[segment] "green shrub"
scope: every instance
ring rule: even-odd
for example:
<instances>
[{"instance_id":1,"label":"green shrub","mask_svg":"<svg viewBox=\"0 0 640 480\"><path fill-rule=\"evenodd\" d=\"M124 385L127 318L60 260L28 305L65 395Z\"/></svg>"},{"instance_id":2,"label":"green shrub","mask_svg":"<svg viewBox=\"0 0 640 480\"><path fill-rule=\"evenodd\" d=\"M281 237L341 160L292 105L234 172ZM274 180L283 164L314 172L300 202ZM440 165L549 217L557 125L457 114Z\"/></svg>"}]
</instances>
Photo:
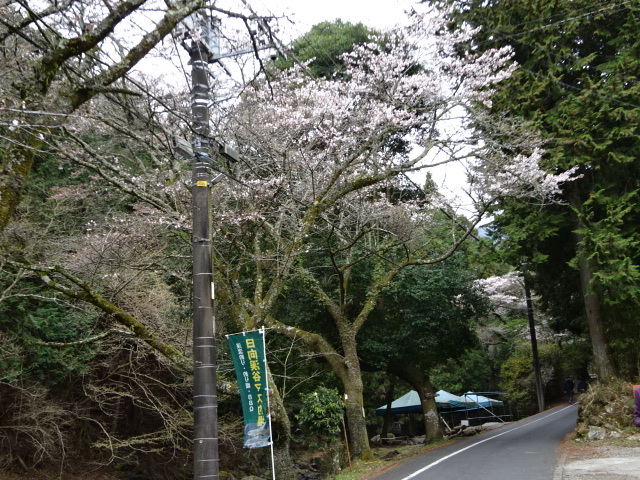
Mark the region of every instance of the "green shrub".
<instances>
[{"instance_id":1,"label":"green shrub","mask_svg":"<svg viewBox=\"0 0 640 480\"><path fill-rule=\"evenodd\" d=\"M298 422L309 438L315 437L317 440L315 447L328 444L339 433L343 418L344 408L342 400L337 390L324 387L320 387L314 392L301 396L302 407L299 412L295 417Z\"/></svg>"}]
</instances>

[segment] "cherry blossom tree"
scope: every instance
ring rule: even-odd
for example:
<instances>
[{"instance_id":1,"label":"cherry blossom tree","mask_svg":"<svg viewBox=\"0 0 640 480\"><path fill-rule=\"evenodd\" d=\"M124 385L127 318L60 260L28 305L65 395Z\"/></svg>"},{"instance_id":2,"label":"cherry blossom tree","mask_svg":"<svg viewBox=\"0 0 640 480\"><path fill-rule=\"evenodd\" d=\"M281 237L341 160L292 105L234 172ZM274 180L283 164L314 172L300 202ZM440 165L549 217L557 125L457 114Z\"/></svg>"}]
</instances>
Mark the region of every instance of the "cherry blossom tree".
<instances>
[{"instance_id":1,"label":"cherry blossom tree","mask_svg":"<svg viewBox=\"0 0 640 480\"><path fill-rule=\"evenodd\" d=\"M97 352L84 366L87 356L71 360L66 372L94 368L82 378L82 393L72 392L81 400L69 420L77 430L87 431L85 421L91 422L91 438L113 455L130 458L155 452L160 445L184 448L190 444L188 432L192 423L188 407L189 385L184 380L190 370L184 326L175 320L190 292L186 287L182 299L174 287L186 279L188 257L179 248L187 222L185 213L189 201L184 169L169 151L170 128L187 130L184 115L189 94L172 95L133 70L146 58L155 54L182 19L203 6L203 1L163 1L104 2L85 0L29 2L18 0L0 4L1 75L0 88L0 279L3 316L16 319L21 310L38 306L61 313L47 316L40 332L22 343L14 335L20 324L2 325L1 343L10 345L18 366L35 350L61 352L61 359L84 346ZM63 468L73 435L50 442L37 439L55 436L62 424L32 414L42 405L36 401L29 409L23 400L33 397L32 376L25 372L3 372L1 383L3 403L21 405L19 417L7 410L2 422L11 424L33 416L31 424L15 423L17 432L33 427L34 458L44 451ZM125 414L142 414L153 421L135 433L120 426ZM249 10L215 10L220 15L246 19L253 15ZM22 439L10 428L2 433L11 448ZM52 338L53 325L67 320L63 338ZM54 170L48 183L42 186L43 170L34 177L33 169ZM72 329L71 315L82 317L83 328ZM60 396L50 395L45 400L53 406ZM18 374L20 386L9 379ZM156 432L145 431L153 422ZM43 383L53 385L53 375ZM172 127L160 124L170 120Z\"/></svg>"},{"instance_id":2,"label":"cherry blossom tree","mask_svg":"<svg viewBox=\"0 0 640 480\"><path fill-rule=\"evenodd\" d=\"M485 293L490 304L491 313L501 318L504 318L515 313L524 316L526 313L526 307L524 289L522 275L520 272L510 272L504 275L493 276L476 281L476 286Z\"/></svg>"},{"instance_id":3,"label":"cherry blossom tree","mask_svg":"<svg viewBox=\"0 0 640 480\"><path fill-rule=\"evenodd\" d=\"M548 175L537 165L536 139L509 136L508 122L496 121L494 138L504 138L508 145L482 139L470 127L475 123L492 121L482 116L482 106L489 102L492 86L513 72L508 47L461 60L452 55L457 43L467 41L473 32L450 31L437 14L416 15L408 28L383 34L343 57L345 68L338 79L310 78L302 66L255 80L244 90L240 102L214 114L220 136L235 142L243 158L215 189L216 297L240 330L266 325L279 333L303 340L310 351L323 355L343 384L353 453L357 456L368 453L368 444L362 411L362 386L356 336L378 302L381 292L404 267L439 262L460 247L489 206L500 196L527 195L544 202L564 177ZM104 36L91 36L94 23L79 24L85 29L68 36L64 30L45 55L32 44L15 38L16 48L30 51L43 78L24 77L25 105L15 92L7 95L4 170L0 225L3 229L14 208L36 152L55 136L62 157L95 173L102 182L138 199L133 216L113 233L128 252L138 219L181 232L189 226L186 215L185 176L167 148L169 127L155 128L163 120L180 124L179 108L166 115L157 113L174 100L164 95L146 96L150 89L119 80L151 45L147 41L163 38L155 29L128 50L117 45L114 52L125 52L119 61L97 60L88 53L110 35L106 20L120 11L115 10L104 17L96 14L97 25L104 27ZM131 299L119 295L111 246L103 243L106 255L75 259L58 250L57 265L31 265L48 287L100 307L157 349L171 357L174 346L158 342L141 321L116 305L119 300L153 323L156 319ZM468 220L444 223L441 214L452 210L435 191L422 191L405 199L397 192L408 191L403 175L415 175L438 164L474 158L476 214ZM332 343L320 333L282 322L272 313L290 280L302 280L312 295L328 309L339 335L339 343ZM274 415L280 470L286 470L289 437L287 412L275 389ZM197 6L194 2L169 7L156 27L162 32ZM349 294L362 264L375 265L367 288L355 301ZM128 271L129 278L153 286L157 278L155 255L142 256L147 265L144 276ZM86 225L101 235L110 233L108 215L99 226ZM80 251L87 252L93 232L84 232L79 239ZM85 60L91 67L74 83L69 82ZM314 265L312 254L324 254L327 265ZM12 9L14 25L21 21L20 9ZM12 71L19 79L22 66L16 62ZM91 130L96 135L89 142L85 134ZM99 108L102 101L115 115ZM109 298L94 294L107 289ZM122 149L115 140L127 138ZM35 36L38 44L50 41ZM14 38L9 28L5 38Z\"/></svg>"},{"instance_id":4,"label":"cherry blossom tree","mask_svg":"<svg viewBox=\"0 0 640 480\"><path fill-rule=\"evenodd\" d=\"M538 165L539 154L531 137L521 144L509 136L509 151L483 141L472 132L462 134L445 127L455 120L463 127L481 119L481 106L489 101L492 86L513 72L508 47L461 60L451 55L457 43L466 41L472 32L449 31L436 12L414 16L410 27L382 35L344 55L345 72L335 79L309 78L301 66L275 75L267 82L255 82L244 94L242 103L229 115L226 131L234 135L243 157L233 179L218 187L214 223L218 228L216 247L218 296L242 328L269 327L282 334L302 339L313 352L323 355L343 384L353 454L365 455L369 449L362 410L363 390L357 348L357 334L380 298L380 293L405 266L435 263L451 255L470 234L489 205L501 196L518 195L548 201L558 183L570 177L546 174ZM434 221L444 209L450 209L435 192L421 192L419 200L399 201L390 192L402 190L401 175L419 172L440 163L454 161L474 157L476 212L461 230L458 222L449 225L449 242L428 235L433 228L443 229L442 221ZM299 278L333 318L338 334L339 344L332 344L321 332L307 331L282 322L271 314L290 278ZM355 302L348 296L354 274L366 259L376 263L368 287ZM312 264L310 255L323 251L327 264ZM508 130L498 123L495 130Z\"/></svg>"}]
</instances>

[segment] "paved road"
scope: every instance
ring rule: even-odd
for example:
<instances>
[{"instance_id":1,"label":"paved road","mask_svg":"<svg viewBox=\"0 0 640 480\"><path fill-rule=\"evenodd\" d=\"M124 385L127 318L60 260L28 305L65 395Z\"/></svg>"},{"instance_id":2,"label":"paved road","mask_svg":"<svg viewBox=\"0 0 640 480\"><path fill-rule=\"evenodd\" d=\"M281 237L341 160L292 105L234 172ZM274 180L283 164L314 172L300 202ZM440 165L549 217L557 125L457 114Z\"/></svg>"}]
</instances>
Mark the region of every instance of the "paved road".
<instances>
[{"instance_id":1,"label":"paved road","mask_svg":"<svg viewBox=\"0 0 640 480\"><path fill-rule=\"evenodd\" d=\"M514 422L491 431L484 432L478 436L467 438L425 454L408 459L392 469L370 480L457 480L468 478L499 480L525 479L530 480L552 480L558 457L557 447L560 441L575 428L577 419L577 405L559 407L518 422Z\"/></svg>"}]
</instances>

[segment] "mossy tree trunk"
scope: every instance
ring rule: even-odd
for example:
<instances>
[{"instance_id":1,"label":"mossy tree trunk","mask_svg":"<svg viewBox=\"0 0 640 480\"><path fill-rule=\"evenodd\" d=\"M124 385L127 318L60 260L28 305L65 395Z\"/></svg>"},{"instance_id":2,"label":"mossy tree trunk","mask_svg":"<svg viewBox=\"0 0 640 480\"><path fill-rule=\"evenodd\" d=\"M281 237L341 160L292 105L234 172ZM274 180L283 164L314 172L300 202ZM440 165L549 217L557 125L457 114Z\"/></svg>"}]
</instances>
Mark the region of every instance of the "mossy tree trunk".
<instances>
[{"instance_id":1,"label":"mossy tree trunk","mask_svg":"<svg viewBox=\"0 0 640 480\"><path fill-rule=\"evenodd\" d=\"M274 443L274 467L276 478L283 480L296 480L297 476L291 456L290 443L291 445L291 427L290 420L287 414L283 400L278 388L272 378L270 378L270 389L269 396L272 425L272 440Z\"/></svg>"},{"instance_id":2,"label":"mossy tree trunk","mask_svg":"<svg viewBox=\"0 0 640 480\"><path fill-rule=\"evenodd\" d=\"M341 382L346 396L345 401L345 412L347 423L350 449L350 453L353 458L366 457L370 451L364 413L363 386L355 339L355 333L350 334L351 339L343 339L345 353L341 354L320 335L280 323L270 316L267 320L267 325L275 332L302 341L310 351L323 356Z\"/></svg>"},{"instance_id":3,"label":"mossy tree trunk","mask_svg":"<svg viewBox=\"0 0 640 480\"><path fill-rule=\"evenodd\" d=\"M436 394L427 373L422 369L413 364L393 362L389 366L389 372L409 383L418 394L423 407L425 432L425 443L441 439L443 435L443 431L435 400Z\"/></svg>"},{"instance_id":4,"label":"mossy tree trunk","mask_svg":"<svg viewBox=\"0 0 640 480\"><path fill-rule=\"evenodd\" d=\"M344 368L340 377L342 381L345 397L346 416L349 434L350 452L354 458L366 457L370 455L370 449L365 419L363 391L364 390L360 364L358 357L355 333L348 329L347 332L341 333L342 340L342 344L344 351Z\"/></svg>"}]
</instances>

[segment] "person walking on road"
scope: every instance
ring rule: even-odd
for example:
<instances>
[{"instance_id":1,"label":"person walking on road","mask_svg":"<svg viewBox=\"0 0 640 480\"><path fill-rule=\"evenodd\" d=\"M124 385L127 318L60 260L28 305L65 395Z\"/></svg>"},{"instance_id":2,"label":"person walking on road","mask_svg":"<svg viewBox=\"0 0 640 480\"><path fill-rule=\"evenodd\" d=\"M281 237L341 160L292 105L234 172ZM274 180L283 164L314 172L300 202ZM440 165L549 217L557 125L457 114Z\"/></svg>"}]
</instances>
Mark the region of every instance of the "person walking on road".
<instances>
[{"instance_id":1,"label":"person walking on road","mask_svg":"<svg viewBox=\"0 0 640 480\"><path fill-rule=\"evenodd\" d=\"M586 391L587 387L586 380L585 382L584 378L580 378L577 385L577 393L580 394L584 393Z\"/></svg>"},{"instance_id":2,"label":"person walking on road","mask_svg":"<svg viewBox=\"0 0 640 480\"><path fill-rule=\"evenodd\" d=\"M574 384L573 380L570 375L565 381L564 384L564 391L567 396L567 400L570 405L573 404L574 388Z\"/></svg>"}]
</instances>

